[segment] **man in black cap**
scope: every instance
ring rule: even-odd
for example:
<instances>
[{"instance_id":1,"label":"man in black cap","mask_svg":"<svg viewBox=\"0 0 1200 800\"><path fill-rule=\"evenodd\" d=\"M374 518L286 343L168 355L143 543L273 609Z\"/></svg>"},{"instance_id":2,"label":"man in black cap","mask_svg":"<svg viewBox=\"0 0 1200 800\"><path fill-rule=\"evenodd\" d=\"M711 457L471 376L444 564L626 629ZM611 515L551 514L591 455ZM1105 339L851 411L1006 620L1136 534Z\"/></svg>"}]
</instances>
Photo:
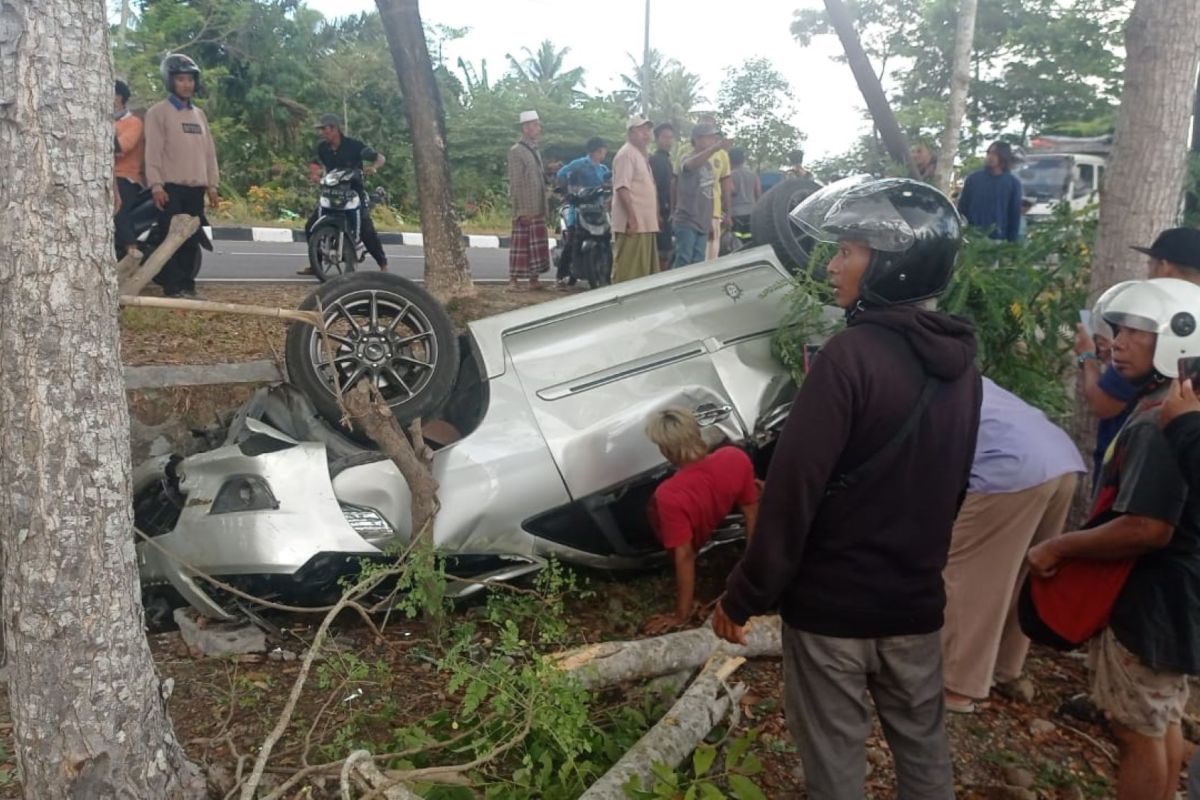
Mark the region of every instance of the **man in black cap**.
<instances>
[{"instance_id":1,"label":"man in black cap","mask_svg":"<svg viewBox=\"0 0 1200 800\"><path fill-rule=\"evenodd\" d=\"M1150 278L1175 278L1200 284L1200 230L1180 227L1165 230L1158 236L1150 247L1136 246L1132 248L1149 256L1148 269Z\"/></svg>"},{"instance_id":2,"label":"man in black cap","mask_svg":"<svg viewBox=\"0 0 1200 800\"><path fill-rule=\"evenodd\" d=\"M310 179L314 182L318 181L321 166L327 171L339 169L362 169L364 174L371 175L384 166L386 159L382 154L360 141L343 135L341 118L334 114L323 114L316 125L321 139L314 158L310 165ZM366 194L361 182L355 187L362 197L360 234L362 242L381 270L386 272L388 268L387 258L372 221ZM311 214L305 225L306 236L316 222L319 214L319 208ZM313 274L311 267L299 271L299 274ZM371 162L364 167L364 162Z\"/></svg>"}]
</instances>

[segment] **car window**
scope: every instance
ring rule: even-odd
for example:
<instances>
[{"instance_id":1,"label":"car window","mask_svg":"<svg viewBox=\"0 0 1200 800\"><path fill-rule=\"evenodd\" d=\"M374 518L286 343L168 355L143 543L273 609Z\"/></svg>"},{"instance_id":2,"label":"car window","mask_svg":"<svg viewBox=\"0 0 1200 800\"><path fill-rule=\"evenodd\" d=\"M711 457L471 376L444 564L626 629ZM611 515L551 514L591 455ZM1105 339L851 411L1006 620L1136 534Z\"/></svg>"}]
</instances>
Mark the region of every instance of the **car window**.
<instances>
[{"instance_id":1,"label":"car window","mask_svg":"<svg viewBox=\"0 0 1200 800\"><path fill-rule=\"evenodd\" d=\"M1091 194L1096 188L1095 181L1095 167L1090 164L1077 164L1076 169L1075 182L1073 194L1075 198L1084 198Z\"/></svg>"}]
</instances>

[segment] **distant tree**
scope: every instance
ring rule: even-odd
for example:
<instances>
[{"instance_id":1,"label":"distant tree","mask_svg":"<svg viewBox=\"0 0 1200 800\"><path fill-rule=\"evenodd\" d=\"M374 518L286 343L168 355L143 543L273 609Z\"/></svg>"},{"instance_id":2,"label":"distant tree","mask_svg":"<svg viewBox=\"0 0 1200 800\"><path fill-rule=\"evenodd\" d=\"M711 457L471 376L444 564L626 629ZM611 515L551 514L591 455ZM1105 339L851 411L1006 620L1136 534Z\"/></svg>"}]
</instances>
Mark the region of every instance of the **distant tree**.
<instances>
[{"instance_id":1,"label":"distant tree","mask_svg":"<svg viewBox=\"0 0 1200 800\"><path fill-rule=\"evenodd\" d=\"M790 122L796 112L793 91L785 77L765 58L752 58L729 73L718 94L718 109L726 131L746 151L749 164L753 167L776 166L786 162L789 153L796 148L805 136Z\"/></svg>"},{"instance_id":2,"label":"distant tree","mask_svg":"<svg viewBox=\"0 0 1200 800\"><path fill-rule=\"evenodd\" d=\"M578 98L583 80L584 70L580 67L569 69L564 68L565 60L571 48L556 48L552 40L543 40L535 53L526 47L521 50L526 54L520 61L511 54L505 54L511 71L526 90L532 89L538 95L560 101L571 101Z\"/></svg>"}]
</instances>

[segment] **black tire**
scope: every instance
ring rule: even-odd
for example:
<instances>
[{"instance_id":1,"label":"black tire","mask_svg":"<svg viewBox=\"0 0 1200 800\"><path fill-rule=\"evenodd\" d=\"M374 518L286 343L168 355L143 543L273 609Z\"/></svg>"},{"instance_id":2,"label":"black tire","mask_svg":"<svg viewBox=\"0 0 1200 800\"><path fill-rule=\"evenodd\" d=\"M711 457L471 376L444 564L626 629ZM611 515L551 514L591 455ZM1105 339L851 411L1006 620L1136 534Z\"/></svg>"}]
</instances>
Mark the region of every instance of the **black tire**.
<instances>
[{"instance_id":1,"label":"black tire","mask_svg":"<svg viewBox=\"0 0 1200 800\"><path fill-rule=\"evenodd\" d=\"M782 181L760 197L752 210L750 224L753 243L757 245L770 244L785 268L792 272L800 271L808 265L809 257L815 243L813 239L803 235L789 219L789 214L801 201L820 188L820 184L810 178L793 178Z\"/></svg>"},{"instance_id":2,"label":"black tire","mask_svg":"<svg viewBox=\"0 0 1200 800\"><path fill-rule=\"evenodd\" d=\"M315 289L299 306L304 310L323 309L331 345L335 348L333 363L326 361L322 337L312 325L294 322L289 326L284 355L290 382L303 392L326 420L358 441L366 441L361 431L341 427L341 412L334 393L333 376L335 369L343 392L365 378L373 380L401 424L429 415L445 403L453 388L459 366L459 343L451 322L441 305L420 286L396 274L371 272L338 277Z\"/></svg>"},{"instance_id":3,"label":"black tire","mask_svg":"<svg viewBox=\"0 0 1200 800\"><path fill-rule=\"evenodd\" d=\"M308 244L309 264L314 274L321 283L332 278L355 272L357 257L354 241L337 224L317 225L309 236ZM342 241L342 257L340 262L334 260L333 256L336 252L336 247L339 236Z\"/></svg>"}]
</instances>

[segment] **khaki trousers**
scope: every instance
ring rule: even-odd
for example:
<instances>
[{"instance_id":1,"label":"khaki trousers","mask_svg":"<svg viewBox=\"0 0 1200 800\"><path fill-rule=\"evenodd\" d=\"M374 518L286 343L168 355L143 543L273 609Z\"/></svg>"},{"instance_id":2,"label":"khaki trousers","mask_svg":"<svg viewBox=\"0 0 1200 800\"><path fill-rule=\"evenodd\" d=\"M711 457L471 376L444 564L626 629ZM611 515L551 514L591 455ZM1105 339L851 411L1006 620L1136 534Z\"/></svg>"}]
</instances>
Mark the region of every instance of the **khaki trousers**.
<instances>
[{"instance_id":1,"label":"khaki trousers","mask_svg":"<svg viewBox=\"0 0 1200 800\"><path fill-rule=\"evenodd\" d=\"M944 572L947 601L942 639L945 687L958 694L979 699L987 697L994 682L1012 681L1020 676L1030 643L1019 628L1016 610L1017 595L1027 573L1025 556L1030 547L1062 533L1079 476L1070 473L1031 488L1008 494L969 494L955 522L947 565Z\"/></svg>"}]
</instances>

